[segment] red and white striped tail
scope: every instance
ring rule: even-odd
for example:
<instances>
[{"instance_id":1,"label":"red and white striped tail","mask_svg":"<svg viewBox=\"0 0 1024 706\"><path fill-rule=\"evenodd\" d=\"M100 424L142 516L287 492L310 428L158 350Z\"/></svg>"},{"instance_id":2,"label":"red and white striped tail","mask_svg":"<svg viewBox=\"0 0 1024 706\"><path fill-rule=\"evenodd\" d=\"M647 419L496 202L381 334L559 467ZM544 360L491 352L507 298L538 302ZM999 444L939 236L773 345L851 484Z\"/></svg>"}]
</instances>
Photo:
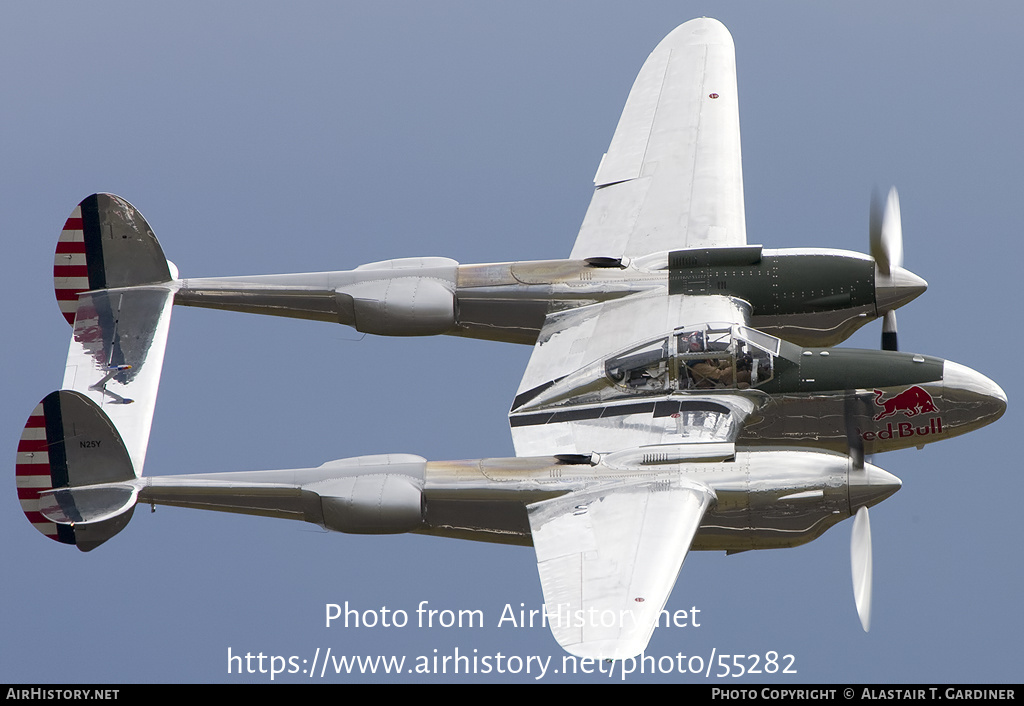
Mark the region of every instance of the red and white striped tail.
<instances>
[{"instance_id":1,"label":"red and white striped tail","mask_svg":"<svg viewBox=\"0 0 1024 706\"><path fill-rule=\"evenodd\" d=\"M65 319L73 326L80 294L87 291L165 283L174 279L161 247L145 218L132 204L113 194L100 193L89 196L80 203L66 220L57 244L54 260L54 288L60 310Z\"/></svg>"},{"instance_id":2,"label":"red and white striped tail","mask_svg":"<svg viewBox=\"0 0 1024 706\"><path fill-rule=\"evenodd\" d=\"M56 481L64 485L55 485L49 450L45 409L47 401L55 397L56 392L38 404L29 417L18 444L16 467L16 482L18 497L23 511L30 523L43 534L62 543L75 544L72 528L60 526L44 517L39 511L39 494L47 490L66 485L66 466L63 470L63 478ZM55 412L51 404L51 418L55 413L59 418L59 403ZM59 419L51 419L51 426L60 425ZM59 451L53 459L60 465Z\"/></svg>"},{"instance_id":3,"label":"red and white striped tail","mask_svg":"<svg viewBox=\"0 0 1024 706\"><path fill-rule=\"evenodd\" d=\"M75 314L78 304L78 293L90 290L82 214L82 205L78 204L66 221L58 242L54 259L54 288L60 311L69 324L74 324Z\"/></svg>"}]
</instances>

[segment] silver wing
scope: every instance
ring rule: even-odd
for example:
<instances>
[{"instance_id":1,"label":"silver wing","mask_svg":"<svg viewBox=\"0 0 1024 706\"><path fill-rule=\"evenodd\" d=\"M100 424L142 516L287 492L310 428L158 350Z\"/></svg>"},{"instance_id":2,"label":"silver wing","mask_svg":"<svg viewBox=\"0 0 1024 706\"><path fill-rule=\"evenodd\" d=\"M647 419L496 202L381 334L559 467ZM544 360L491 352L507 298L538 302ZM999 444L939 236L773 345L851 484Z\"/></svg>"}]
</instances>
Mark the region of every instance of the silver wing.
<instances>
[{"instance_id":1,"label":"silver wing","mask_svg":"<svg viewBox=\"0 0 1024 706\"><path fill-rule=\"evenodd\" d=\"M528 506L528 512L549 623L557 642L574 656L621 660L642 653L660 616L704 513L715 496L707 487L677 481L667 486L658 482L643 482L574 493Z\"/></svg>"},{"instance_id":2,"label":"silver wing","mask_svg":"<svg viewBox=\"0 0 1024 706\"><path fill-rule=\"evenodd\" d=\"M727 29L717 20L702 18L682 24L658 45L643 66L633 86L609 148L595 176L596 189L571 254L571 259L635 257L657 252L690 248L746 245L746 239L734 43Z\"/></svg>"},{"instance_id":3,"label":"silver wing","mask_svg":"<svg viewBox=\"0 0 1024 706\"><path fill-rule=\"evenodd\" d=\"M727 297L670 295L663 289L547 315L509 416L518 456L556 455L635 454L652 445L676 463L728 454L751 404L745 397L695 390L680 395L678 362L674 371L659 361L671 361L678 348L672 333L682 327L720 321L726 327L746 324L750 314L744 303ZM596 189L570 257L623 259L688 248L746 245L734 47L726 27L712 19L700 19L683 24L662 41L646 61L632 89L609 148L595 176ZM635 656L645 648L707 508L716 498L709 488L683 481L668 465L657 481L634 482L621 478L527 507L547 612L557 641L574 655L615 659ZM635 362L619 396L607 382L618 359Z\"/></svg>"}]
</instances>

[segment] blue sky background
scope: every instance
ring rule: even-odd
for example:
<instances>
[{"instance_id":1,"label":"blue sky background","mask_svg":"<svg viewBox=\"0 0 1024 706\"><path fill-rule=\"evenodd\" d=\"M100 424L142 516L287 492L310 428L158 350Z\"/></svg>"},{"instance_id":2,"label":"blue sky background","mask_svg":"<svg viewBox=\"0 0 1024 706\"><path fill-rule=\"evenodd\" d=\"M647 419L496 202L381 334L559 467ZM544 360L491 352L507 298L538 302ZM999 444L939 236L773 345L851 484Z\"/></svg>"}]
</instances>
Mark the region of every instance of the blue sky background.
<instances>
[{"instance_id":1,"label":"blue sky background","mask_svg":"<svg viewBox=\"0 0 1024 706\"><path fill-rule=\"evenodd\" d=\"M873 459L904 480L903 490L873 511L876 604L871 634L860 631L849 576L849 521L804 548L737 554L690 554L668 608L700 608L701 627L656 630L648 655L793 654L797 675L758 675L768 682L1019 682L1022 588L1018 431L1021 154L1020 30L1024 9L1008 3L861 3L651 2L337 2L21 3L7 7L0 32L0 233L6 394L0 412L11 480L0 501L0 682L265 682L270 675L228 675L228 650L312 659L312 654L397 655L563 655L547 629L497 628L503 606L538 608L542 601L533 550L408 535L368 537L324 533L313 525L171 508L139 509L126 531L88 555L47 540L26 523L13 490L14 455L21 429L36 403L61 383L69 333L52 296L52 253L65 217L83 197L98 190L119 193L142 210L183 277L343 269L394 256L442 255L465 263L566 257L590 199L592 178L640 64L665 34L688 18L709 14L724 21L736 39L748 238L767 247L814 246L866 250L870 189L895 183L901 192L907 267L929 281L929 293L899 312L902 349L948 357L989 375L1007 390L1011 406L1001 422L971 435ZM310 466L362 453L411 452L436 460L512 455L506 413L531 349L455 338L385 339L326 324L176 308L145 472L149 475ZM481 609L485 628L324 628L324 604L348 602L360 609ZM426 677L437 681L532 681L533 674ZM846 344L877 347L878 323ZM737 684L676 674L630 678Z\"/></svg>"}]
</instances>

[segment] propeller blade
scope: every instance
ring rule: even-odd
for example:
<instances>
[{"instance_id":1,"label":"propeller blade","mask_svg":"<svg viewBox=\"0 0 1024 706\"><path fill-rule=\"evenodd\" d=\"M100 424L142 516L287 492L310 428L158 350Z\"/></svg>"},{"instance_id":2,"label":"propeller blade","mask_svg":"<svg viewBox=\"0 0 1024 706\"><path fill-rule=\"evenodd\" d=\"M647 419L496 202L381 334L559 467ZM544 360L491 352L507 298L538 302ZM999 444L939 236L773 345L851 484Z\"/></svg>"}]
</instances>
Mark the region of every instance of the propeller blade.
<instances>
[{"instance_id":1,"label":"propeller blade","mask_svg":"<svg viewBox=\"0 0 1024 706\"><path fill-rule=\"evenodd\" d=\"M892 351L898 351L896 314L894 310L889 310L885 315L883 322L881 345L881 350Z\"/></svg>"},{"instance_id":2,"label":"propeller blade","mask_svg":"<svg viewBox=\"0 0 1024 706\"><path fill-rule=\"evenodd\" d=\"M857 396L856 391L850 389L846 394L844 404L844 423L847 439L848 454L852 461L852 468L856 471L863 471L865 458L864 449L864 443L858 427L858 422L861 417L867 416L865 405L866 400Z\"/></svg>"},{"instance_id":3,"label":"propeller blade","mask_svg":"<svg viewBox=\"0 0 1024 706\"><path fill-rule=\"evenodd\" d=\"M889 192L884 205L876 191L872 194L869 224L870 252L881 272L888 275L903 264L903 245L901 219L898 192L894 186Z\"/></svg>"},{"instance_id":4,"label":"propeller blade","mask_svg":"<svg viewBox=\"0 0 1024 706\"><path fill-rule=\"evenodd\" d=\"M866 506L862 506L857 512L854 520L851 541L851 564L854 595L857 611L864 631L868 632L870 627L872 592L872 552L869 513Z\"/></svg>"}]
</instances>

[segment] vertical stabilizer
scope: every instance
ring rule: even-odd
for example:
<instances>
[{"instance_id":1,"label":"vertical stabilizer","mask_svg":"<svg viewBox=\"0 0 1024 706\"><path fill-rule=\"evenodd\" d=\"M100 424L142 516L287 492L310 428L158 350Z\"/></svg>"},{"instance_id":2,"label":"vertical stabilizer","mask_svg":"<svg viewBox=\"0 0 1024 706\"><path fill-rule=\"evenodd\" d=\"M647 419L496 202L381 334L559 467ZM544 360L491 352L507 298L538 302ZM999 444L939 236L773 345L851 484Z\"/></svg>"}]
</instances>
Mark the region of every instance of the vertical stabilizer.
<instances>
[{"instance_id":1,"label":"vertical stabilizer","mask_svg":"<svg viewBox=\"0 0 1024 706\"><path fill-rule=\"evenodd\" d=\"M162 250L147 221L129 202L115 195L101 193L89 196L76 207L66 221L57 245L54 262L54 284L56 296L61 312L70 325L74 323L79 294L86 291L167 282L173 279Z\"/></svg>"},{"instance_id":2,"label":"vertical stabilizer","mask_svg":"<svg viewBox=\"0 0 1024 706\"><path fill-rule=\"evenodd\" d=\"M19 501L27 518L38 531L56 541L77 546L83 551L88 551L111 537L123 528L131 518L136 493L130 486L123 489L104 489L103 494L85 492L75 497L73 489L103 483L108 484L134 480L136 476L125 445L110 419L88 397L74 391L62 390L47 395L31 413L19 441L16 464L16 484Z\"/></svg>"}]
</instances>

